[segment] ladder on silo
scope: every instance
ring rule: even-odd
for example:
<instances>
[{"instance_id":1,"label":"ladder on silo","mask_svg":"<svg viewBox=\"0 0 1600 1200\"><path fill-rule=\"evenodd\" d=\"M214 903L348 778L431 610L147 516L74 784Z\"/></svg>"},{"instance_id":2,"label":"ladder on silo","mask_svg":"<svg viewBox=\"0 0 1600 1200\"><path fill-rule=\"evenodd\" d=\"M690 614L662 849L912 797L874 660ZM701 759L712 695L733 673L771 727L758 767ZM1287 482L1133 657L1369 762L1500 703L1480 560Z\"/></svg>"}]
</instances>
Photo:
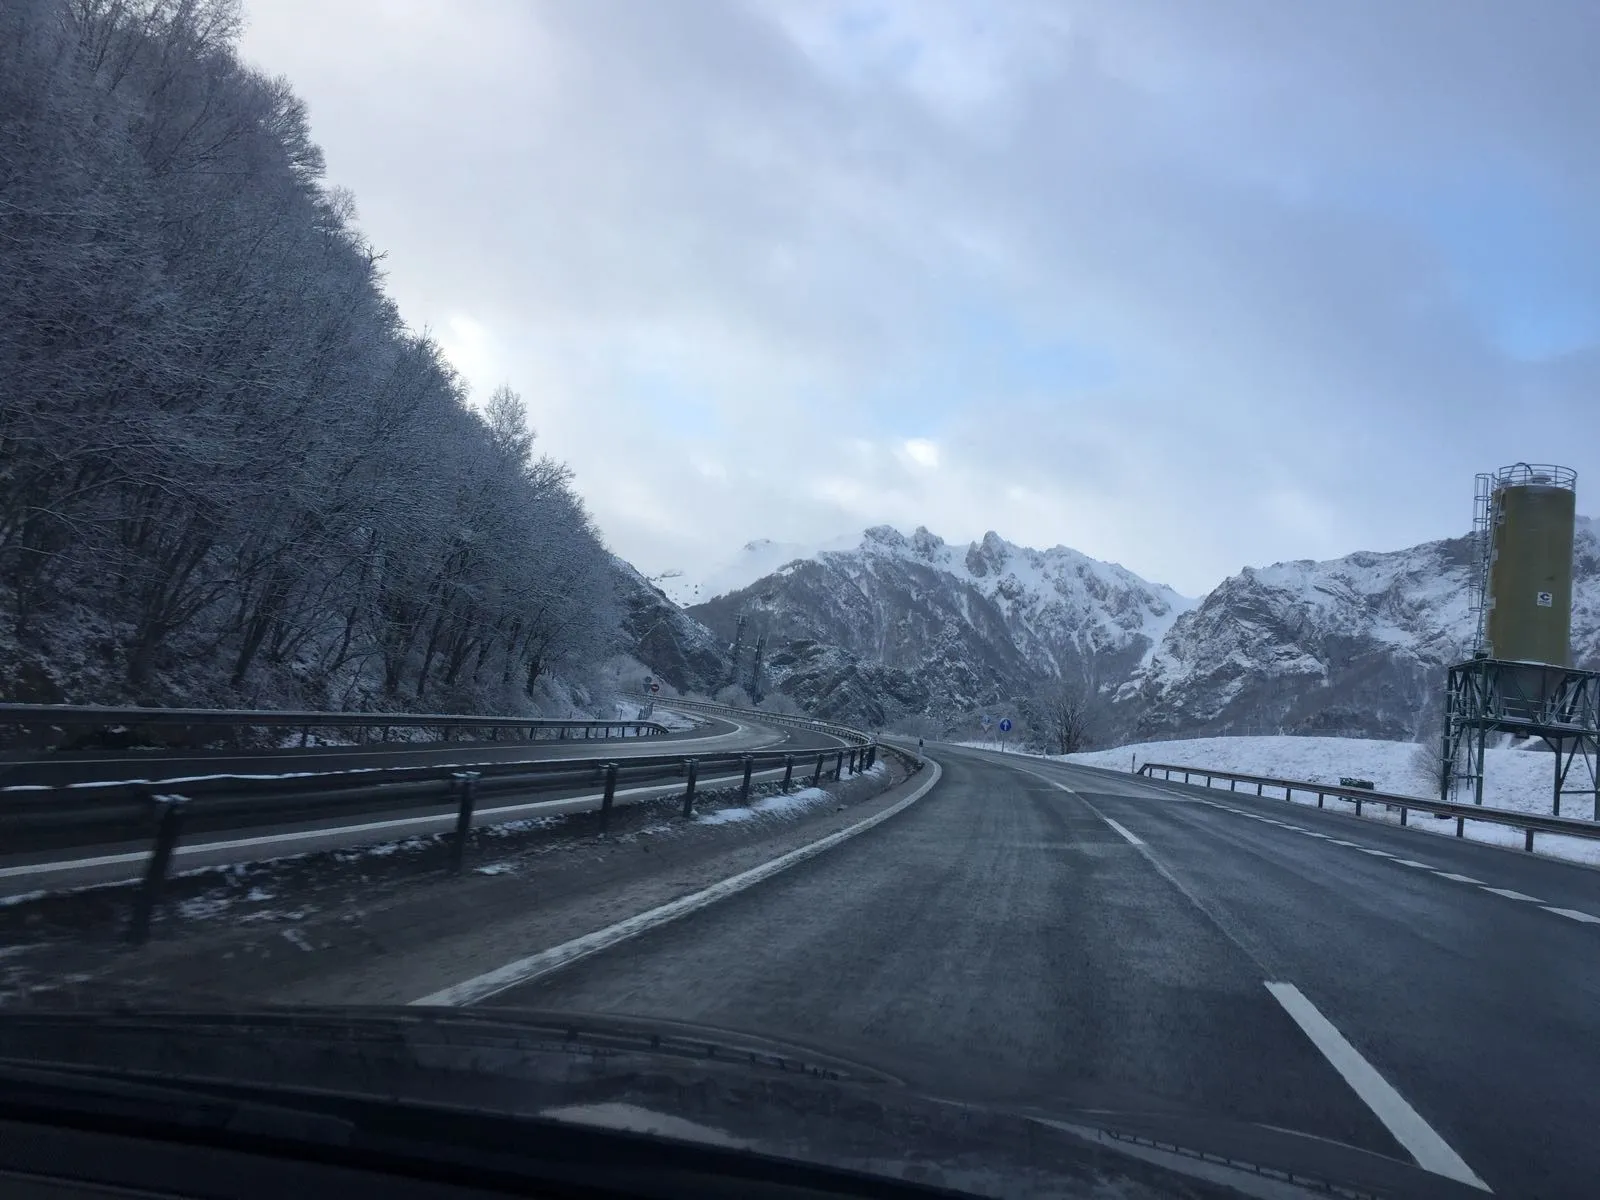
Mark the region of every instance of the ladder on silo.
<instances>
[{"instance_id":1,"label":"ladder on silo","mask_svg":"<svg viewBox=\"0 0 1600 1200\"><path fill-rule=\"evenodd\" d=\"M1492 503L1494 479L1489 473L1478 473L1475 478L1474 516L1471 536L1472 560L1469 588L1469 617L1472 628L1471 656L1476 657L1484 648L1488 599L1488 586L1492 548Z\"/></svg>"}]
</instances>

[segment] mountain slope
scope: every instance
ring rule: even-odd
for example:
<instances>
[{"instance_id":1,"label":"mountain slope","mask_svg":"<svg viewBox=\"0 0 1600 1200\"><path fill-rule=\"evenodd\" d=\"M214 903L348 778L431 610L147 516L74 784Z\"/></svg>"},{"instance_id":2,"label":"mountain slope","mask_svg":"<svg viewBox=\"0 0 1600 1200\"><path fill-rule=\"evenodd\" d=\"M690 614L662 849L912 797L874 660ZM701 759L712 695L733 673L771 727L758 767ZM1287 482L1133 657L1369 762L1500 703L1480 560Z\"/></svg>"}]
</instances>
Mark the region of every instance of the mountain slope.
<instances>
[{"instance_id":1,"label":"mountain slope","mask_svg":"<svg viewBox=\"0 0 1600 1200\"><path fill-rule=\"evenodd\" d=\"M1469 653L1473 630L1467 605L1472 555L1466 538L1440 540L1398 551L1244 569L1197 602L1062 546L1044 552L1015 546L992 533L967 547L951 547L921 527L909 537L882 525L867 531L853 548L816 550L747 585L691 609L727 648L745 617L740 678L748 679L754 642L765 633L765 680L819 714L877 724L913 713L954 721L995 703L1025 697L1053 676L1090 680L1103 698L1102 735L1111 738L1283 732L1408 739L1429 734L1440 703L1443 668ZM1600 668L1600 535L1593 520L1580 517L1575 548L1574 662ZM788 555L767 542L747 548L746 563Z\"/></svg>"},{"instance_id":2,"label":"mountain slope","mask_svg":"<svg viewBox=\"0 0 1600 1200\"><path fill-rule=\"evenodd\" d=\"M1422 734L1439 699L1444 667L1470 653L1473 631L1468 605L1472 553L1468 539L1459 537L1386 553L1358 553L1325 562L1299 561L1247 569L1223 582L1195 608L1178 619L1148 664L1135 672L1115 698L1140 735L1151 737L1232 733L1330 733L1404 739ZM1574 556L1573 649L1577 666L1600 666L1600 540L1593 520L1579 518Z\"/></svg>"},{"instance_id":3,"label":"mountain slope","mask_svg":"<svg viewBox=\"0 0 1600 1200\"><path fill-rule=\"evenodd\" d=\"M748 621L742 644L748 649L764 634L768 644L766 666L772 683L815 711L882 722L911 711L952 717L977 706L1020 695L1052 676L1087 677L1117 685L1149 657L1173 620L1193 603L1116 565L1102 563L1062 546L1044 552L1016 546L992 533L966 547L952 547L920 526L910 537L886 525L867 530L852 550L823 550L788 564L749 585L693 607L689 612L729 643L737 637L739 616ZM887 700L875 701L851 683L866 669L884 669Z\"/></svg>"}]
</instances>

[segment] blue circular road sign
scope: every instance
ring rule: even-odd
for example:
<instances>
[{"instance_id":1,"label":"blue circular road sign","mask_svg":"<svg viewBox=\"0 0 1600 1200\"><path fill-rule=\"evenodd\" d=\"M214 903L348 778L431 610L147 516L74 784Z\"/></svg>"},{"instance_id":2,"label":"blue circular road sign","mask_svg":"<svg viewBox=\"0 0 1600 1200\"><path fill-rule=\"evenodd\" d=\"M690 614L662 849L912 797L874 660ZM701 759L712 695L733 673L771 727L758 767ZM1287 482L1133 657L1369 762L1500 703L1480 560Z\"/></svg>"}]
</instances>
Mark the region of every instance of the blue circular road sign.
<instances>
[{"instance_id":1,"label":"blue circular road sign","mask_svg":"<svg viewBox=\"0 0 1600 1200\"><path fill-rule=\"evenodd\" d=\"M1012 728L1012 721L1008 718L1003 718L999 723L999 728L1001 732L1010 732Z\"/></svg>"}]
</instances>

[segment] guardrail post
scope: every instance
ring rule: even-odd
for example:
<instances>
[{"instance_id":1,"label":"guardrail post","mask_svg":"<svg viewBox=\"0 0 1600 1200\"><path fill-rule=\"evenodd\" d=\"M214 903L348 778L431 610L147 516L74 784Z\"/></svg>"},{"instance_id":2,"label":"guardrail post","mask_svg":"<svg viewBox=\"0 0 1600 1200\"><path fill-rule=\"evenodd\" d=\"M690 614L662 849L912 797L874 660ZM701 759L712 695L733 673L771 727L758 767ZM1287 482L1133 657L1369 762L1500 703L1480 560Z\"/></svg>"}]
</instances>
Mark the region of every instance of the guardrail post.
<instances>
[{"instance_id":1,"label":"guardrail post","mask_svg":"<svg viewBox=\"0 0 1600 1200\"><path fill-rule=\"evenodd\" d=\"M1230 792L1236 792L1237 779L1230 779Z\"/></svg>"},{"instance_id":2,"label":"guardrail post","mask_svg":"<svg viewBox=\"0 0 1600 1200\"><path fill-rule=\"evenodd\" d=\"M153 913L162 891L180 831L181 811L185 798L179 795L158 795L150 798L157 807L157 818L154 845L143 882L135 897L127 939L136 946L147 943Z\"/></svg>"},{"instance_id":3,"label":"guardrail post","mask_svg":"<svg viewBox=\"0 0 1600 1200\"><path fill-rule=\"evenodd\" d=\"M1533 828L1529 827L1525 830L1525 843L1524 848L1526 852L1532 852L1534 847L1534 832Z\"/></svg>"},{"instance_id":4,"label":"guardrail post","mask_svg":"<svg viewBox=\"0 0 1600 1200\"><path fill-rule=\"evenodd\" d=\"M1400 825L1403 827L1407 825L1408 810L1403 804L1400 808Z\"/></svg>"},{"instance_id":5,"label":"guardrail post","mask_svg":"<svg viewBox=\"0 0 1600 1200\"><path fill-rule=\"evenodd\" d=\"M1320 810L1325 807L1324 802L1324 793L1319 791L1317 794L1317 806Z\"/></svg>"},{"instance_id":6,"label":"guardrail post","mask_svg":"<svg viewBox=\"0 0 1600 1200\"><path fill-rule=\"evenodd\" d=\"M558 740L566 740L567 736L567 726L564 724L559 727L558 734Z\"/></svg>"},{"instance_id":7,"label":"guardrail post","mask_svg":"<svg viewBox=\"0 0 1600 1200\"><path fill-rule=\"evenodd\" d=\"M837 755L833 776L834 780L838 781L842 776L844 761L844 754L841 750Z\"/></svg>"},{"instance_id":8,"label":"guardrail post","mask_svg":"<svg viewBox=\"0 0 1600 1200\"><path fill-rule=\"evenodd\" d=\"M449 869L451 874L459 874L462 870L465 846L471 825L475 800L475 781L479 778L480 772L468 771L453 773L452 777L458 790L459 805L455 835L450 848Z\"/></svg>"},{"instance_id":9,"label":"guardrail post","mask_svg":"<svg viewBox=\"0 0 1600 1200\"><path fill-rule=\"evenodd\" d=\"M1455 836L1459 838L1464 837L1464 818L1458 816L1456 819L1456 831Z\"/></svg>"},{"instance_id":10,"label":"guardrail post","mask_svg":"<svg viewBox=\"0 0 1600 1200\"><path fill-rule=\"evenodd\" d=\"M608 832L610 815L613 804L618 774L618 764L613 762L605 765L605 783L600 818L601 834Z\"/></svg>"},{"instance_id":11,"label":"guardrail post","mask_svg":"<svg viewBox=\"0 0 1600 1200\"><path fill-rule=\"evenodd\" d=\"M748 804L750 799L751 781L753 769L753 759L751 755L744 755L743 760L743 776L740 799L742 803Z\"/></svg>"},{"instance_id":12,"label":"guardrail post","mask_svg":"<svg viewBox=\"0 0 1600 1200\"><path fill-rule=\"evenodd\" d=\"M1359 797L1355 798L1356 814L1359 818L1361 814L1363 800Z\"/></svg>"},{"instance_id":13,"label":"guardrail post","mask_svg":"<svg viewBox=\"0 0 1600 1200\"><path fill-rule=\"evenodd\" d=\"M812 781L812 787L816 787L820 784L824 768L825 754L819 754L817 760L816 767Z\"/></svg>"},{"instance_id":14,"label":"guardrail post","mask_svg":"<svg viewBox=\"0 0 1600 1200\"><path fill-rule=\"evenodd\" d=\"M687 785L683 800L682 816L686 819L692 817L697 776L698 760L691 758L685 760L687 772Z\"/></svg>"},{"instance_id":15,"label":"guardrail post","mask_svg":"<svg viewBox=\"0 0 1600 1200\"><path fill-rule=\"evenodd\" d=\"M1256 792L1257 796L1263 796L1263 785L1258 782L1256 786L1258 787Z\"/></svg>"},{"instance_id":16,"label":"guardrail post","mask_svg":"<svg viewBox=\"0 0 1600 1200\"><path fill-rule=\"evenodd\" d=\"M852 748L849 753L849 766L848 775L854 775L857 773L857 761L858 749Z\"/></svg>"},{"instance_id":17,"label":"guardrail post","mask_svg":"<svg viewBox=\"0 0 1600 1200\"><path fill-rule=\"evenodd\" d=\"M794 765L794 755L787 755L785 759L785 774L782 786L782 792L787 793L791 787Z\"/></svg>"}]
</instances>

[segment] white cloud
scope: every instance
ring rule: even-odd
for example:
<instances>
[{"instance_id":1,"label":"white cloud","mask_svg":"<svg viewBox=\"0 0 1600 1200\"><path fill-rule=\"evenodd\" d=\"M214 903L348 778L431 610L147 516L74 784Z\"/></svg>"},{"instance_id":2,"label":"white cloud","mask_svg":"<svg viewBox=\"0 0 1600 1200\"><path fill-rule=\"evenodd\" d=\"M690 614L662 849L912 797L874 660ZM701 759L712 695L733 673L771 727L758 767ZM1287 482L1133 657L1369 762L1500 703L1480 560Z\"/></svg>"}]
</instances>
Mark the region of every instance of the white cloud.
<instances>
[{"instance_id":1,"label":"white cloud","mask_svg":"<svg viewBox=\"0 0 1600 1200\"><path fill-rule=\"evenodd\" d=\"M1520 363L1501 350L1483 290L1537 327L1542 284L1526 257L1508 251L1485 286L1472 247L1499 244L1493 213L1537 200L1544 255L1569 266L1579 291L1600 279L1600 167L1588 149L1600 90L1587 50L1600 38L1600 7L1581 0L1541 4L1539 20L1492 0L1425 0L1402 6L1039 0L782 0L664 5L614 1L247 0L246 55L304 94L334 182L351 186L407 321L432 328L476 390L507 382L526 395L544 449L567 460L612 547L647 570L711 565L754 537L815 543L860 523L925 524L954 541L994 528L1021 542L1067 543L1196 593L1243 565L1460 533L1468 522L1472 473L1510 458L1568 461L1594 479L1600 446L1583 436L1600 376L1594 345L1548 363ZM1501 413L1522 410L1511 443Z\"/></svg>"}]
</instances>

